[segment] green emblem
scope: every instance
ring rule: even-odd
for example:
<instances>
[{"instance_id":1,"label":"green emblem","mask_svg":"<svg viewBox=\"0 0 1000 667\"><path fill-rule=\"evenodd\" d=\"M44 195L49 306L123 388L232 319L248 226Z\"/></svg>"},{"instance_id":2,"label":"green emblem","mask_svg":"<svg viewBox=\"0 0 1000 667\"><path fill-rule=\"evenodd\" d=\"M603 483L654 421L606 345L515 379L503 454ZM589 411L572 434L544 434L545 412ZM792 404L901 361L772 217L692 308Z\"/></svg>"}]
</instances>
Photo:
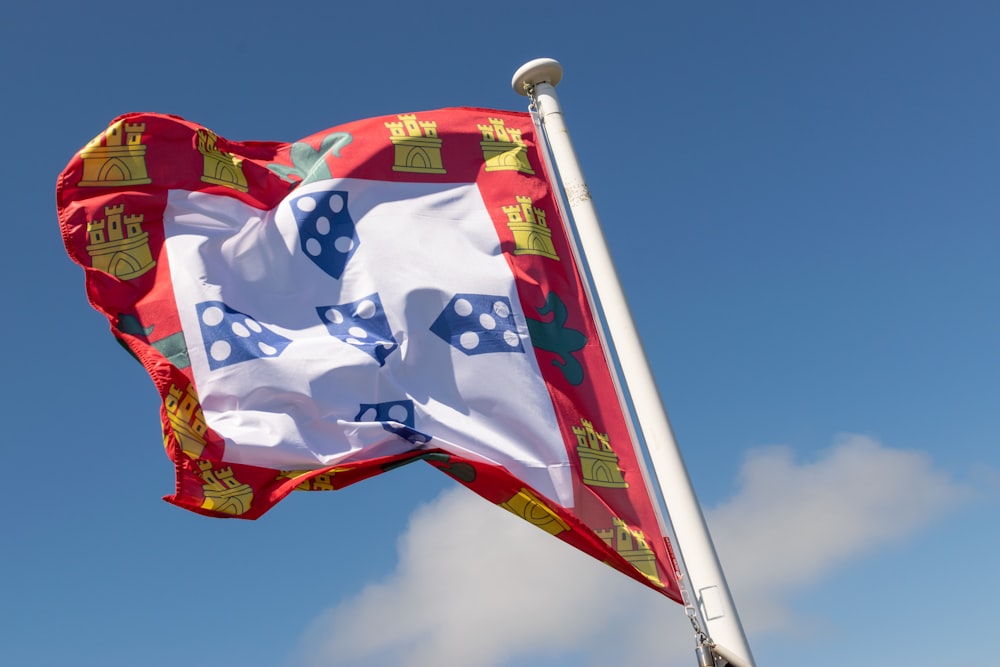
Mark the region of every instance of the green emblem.
<instances>
[{"instance_id":1,"label":"green emblem","mask_svg":"<svg viewBox=\"0 0 1000 667\"><path fill-rule=\"evenodd\" d=\"M185 342L182 332L178 332L156 341L150 341L148 337L154 330L154 326L144 327L135 315L120 313L118 317L118 329L123 333L135 336L143 339L166 357L169 362L179 369L187 368L190 364ZM117 340L131 355L131 351L122 340Z\"/></svg>"},{"instance_id":2,"label":"green emblem","mask_svg":"<svg viewBox=\"0 0 1000 667\"><path fill-rule=\"evenodd\" d=\"M475 468L465 462L452 461L452 456L443 452L424 452L416 453L411 457L383 465L382 470L386 472L409 464L419 460L427 461L439 469L462 482L469 483L475 481L476 475Z\"/></svg>"},{"instance_id":3,"label":"green emblem","mask_svg":"<svg viewBox=\"0 0 1000 667\"><path fill-rule=\"evenodd\" d=\"M326 162L327 153L340 158L340 150L352 142L352 135L348 133L338 132L329 134L323 137L318 150L303 142L295 142L290 149L291 166L274 163L268 165L269 169L288 182L294 182L293 175L301 179L298 185L302 185L312 182L332 178L332 174Z\"/></svg>"},{"instance_id":4,"label":"green emblem","mask_svg":"<svg viewBox=\"0 0 1000 667\"><path fill-rule=\"evenodd\" d=\"M573 385L582 384L585 375L583 367L573 353L582 349L587 343L587 338L582 332L565 326L568 314L565 304L554 292L549 292L544 305L536 310L542 316L552 314L551 320L543 321L526 318L530 338L535 347L555 354L560 358L552 360L552 364L559 368L568 382Z\"/></svg>"}]
</instances>

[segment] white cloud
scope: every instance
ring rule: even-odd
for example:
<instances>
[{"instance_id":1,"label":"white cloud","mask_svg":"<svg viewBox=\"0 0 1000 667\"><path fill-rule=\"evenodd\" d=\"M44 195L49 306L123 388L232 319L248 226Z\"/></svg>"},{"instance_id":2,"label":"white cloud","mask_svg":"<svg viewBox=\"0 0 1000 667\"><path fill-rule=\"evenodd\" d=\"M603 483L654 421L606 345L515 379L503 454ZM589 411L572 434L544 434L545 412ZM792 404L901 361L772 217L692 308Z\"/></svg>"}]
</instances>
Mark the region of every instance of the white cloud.
<instances>
[{"instance_id":1,"label":"white cloud","mask_svg":"<svg viewBox=\"0 0 1000 667\"><path fill-rule=\"evenodd\" d=\"M798 462L789 447L770 447L750 451L742 467L735 497L709 513L707 520L749 633L790 630L785 598L824 577L851 559L902 540L949 512L970 495L970 490L935 469L929 456L921 452L886 447L864 435L842 435L814 461Z\"/></svg>"},{"instance_id":2,"label":"white cloud","mask_svg":"<svg viewBox=\"0 0 1000 667\"><path fill-rule=\"evenodd\" d=\"M446 664L479 667L498 665L520 654L577 650L585 637L598 637L614 615L602 609L605 605L620 612L629 595L652 598L660 608L677 613L677 621L684 621L676 605L562 543L538 529L460 487L447 492L414 513L399 546L398 570L321 616L308 634L302 663L306 665L399 665L403 667L439 667Z\"/></svg>"},{"instance_id":3,"label":"white cloud","mask_svg":"<svg viewBox=\"0 0 1000 667\"><path fill-rule=\"evenodd\" d=\"M525 665L524 656L574 654L573 664L693 664L694 639L681 607L556 540L461 488L449 491L414 513L399 545L398 569L317 618L304 638L298 663L310 667L385 665L412 667ZM797 462L789 448L775 447L751 451L742 469L736 496L706 514L749 635L795 630L800 620L787 609L787 597L816 582L849 559L907 537L959 504L968 491L934 468L929 458L921 453L889 448L863 436L843 436L815 462Z\"/></svg>"}]
</instances>

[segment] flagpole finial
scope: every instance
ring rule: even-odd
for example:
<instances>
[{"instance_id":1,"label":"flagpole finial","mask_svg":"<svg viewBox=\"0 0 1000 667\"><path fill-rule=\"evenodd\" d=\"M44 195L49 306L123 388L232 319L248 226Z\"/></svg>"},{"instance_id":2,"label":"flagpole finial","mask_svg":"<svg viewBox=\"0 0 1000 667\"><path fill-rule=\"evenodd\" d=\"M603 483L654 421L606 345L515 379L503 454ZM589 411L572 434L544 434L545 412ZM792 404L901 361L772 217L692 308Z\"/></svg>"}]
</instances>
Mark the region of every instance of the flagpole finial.
<instances>
[{"instance_id":1,"label":"flagpole finial","mask_svg":"<svg viewBox=\"0 0 1000 667\"><path fill-rule=\"evenodd\" d=\"M554 87L558 84L562 77L563 68L557 60L550 58L539 58L522 65L515 73L512 80L512 86L515 92L521 95L528 96L531 88L540 83L547 83Z\"/></svg>"}]
</instances>

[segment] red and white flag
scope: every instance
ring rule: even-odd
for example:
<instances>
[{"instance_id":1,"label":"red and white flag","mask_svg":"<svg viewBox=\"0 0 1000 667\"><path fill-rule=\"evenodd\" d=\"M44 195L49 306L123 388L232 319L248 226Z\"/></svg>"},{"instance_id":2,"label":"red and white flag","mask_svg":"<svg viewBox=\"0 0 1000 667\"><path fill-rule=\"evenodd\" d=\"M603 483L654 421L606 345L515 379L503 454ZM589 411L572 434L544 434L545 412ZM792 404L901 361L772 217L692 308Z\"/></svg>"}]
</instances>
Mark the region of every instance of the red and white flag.
<instances>
[{"instance_id":1,"label":"red and white flag","mask_svg":"<svg viewBox=\"0 0 1000 667\"><path fill-rule=\"evenodd\" d=\"M374 118L345 124L293 143L231 142L194 123L162 114L129 114L119 118L75 155L58 179L57 200L62 233L70 257L84 267L89 300L108 318L113 333L146 368L160 393L165 447L176 468L177 490L166 500L198 513L256 519L292 490L336 489L419 459L546 531L679 601L673 556L654 512L529 115L488 109L458 108Z\"/></svg>"}]
</instances>

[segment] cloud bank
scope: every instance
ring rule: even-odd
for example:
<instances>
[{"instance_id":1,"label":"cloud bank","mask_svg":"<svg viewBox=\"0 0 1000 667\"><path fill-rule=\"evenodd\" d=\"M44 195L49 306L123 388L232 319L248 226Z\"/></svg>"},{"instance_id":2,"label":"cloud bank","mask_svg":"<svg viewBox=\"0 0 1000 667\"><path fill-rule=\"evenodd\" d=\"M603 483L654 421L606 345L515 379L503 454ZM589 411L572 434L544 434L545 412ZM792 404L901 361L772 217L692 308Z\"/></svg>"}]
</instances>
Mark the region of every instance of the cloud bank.
<instances>
[{"instance_id":1,"label":"cloud bank","mask_svg":"<svg viewBox=\"0 0 1000 667\"><path fill-rule=\"evenodd\" d=\"M392 665L411 667L526 665L526 656L545 655L548 666L568 658L573 665L640 664L693 664L694 637L680 607L459 487L414 512L400 543L397 569L318 617L306 633L293 664L305 667L358 667ZM800 620L789 609L787 600L854 558L905 539L955 508L971 491L936 469L923 453L889 448L868 437L842 436L816 460L800 463L788 447L771 447L751 451L743 464L734 497L705 513L750 639L775 632L796 632Z\"/></svg>"}]
</instances>

